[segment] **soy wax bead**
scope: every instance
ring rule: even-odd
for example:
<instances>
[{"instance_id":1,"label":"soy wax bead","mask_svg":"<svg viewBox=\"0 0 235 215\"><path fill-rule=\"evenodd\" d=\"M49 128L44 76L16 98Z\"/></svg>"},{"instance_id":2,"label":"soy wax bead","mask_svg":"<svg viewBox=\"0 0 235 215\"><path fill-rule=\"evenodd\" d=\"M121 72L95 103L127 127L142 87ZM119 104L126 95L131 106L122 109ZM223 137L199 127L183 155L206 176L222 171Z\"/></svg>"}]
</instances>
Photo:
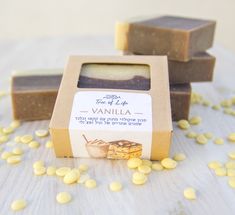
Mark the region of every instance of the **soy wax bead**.
<instances>
[{"instance_id":1,"label":"soy wax bead","mask_svg":"<svg viewBox=\"0 0 235 215\"><path fill-rule=\"evenodd\" d=\"M15 155L13 156L11 156L7 158L7 163L10 164L16 164L21 162L21 156Z\"/></svg>"},{"instance_id":2,"label":"soy wax bead","mask_svg":"<svg viewBox=\"0 0 235 215\"><path fill-rule=\"evenodd\" d=\"M47 167L46 175L47 174L49 176L55 175L56 173L56 167L52 166L51 166Z\"/></svg>"},{"instance_id":3,"label":"soy wax bead","mask_svg":"<svg viewBox=\"0 0 235 215\"><path fill-rule=\"evenodd\" d=\"M86 187L91 189L96 187L97 185L95 180L93 179L88 179L87 181L86 179L85 185Z\"/></svg>"},{"instance_id":4,"label":"soy wax bead","mask_svg":"<svg viewBox=\"0 0 235 215\"><path fill-rule=\"evenodd\" d=\"M3 143L7 142L9 140L9 136L7 135L2 135L4 136L0 136L0 144Z\"/></svg>"},{"instance_id":5,"label":"soy wax bead","mask_svg":"<svg viewBox=\"0 0 235 215\"><path fill-rule=\"evenodd\" d=\"M188 187L190 188L186 188L183 193L185 198L189 200L195 200L196 198L196 192L194 188Z\"/></svg>"},{"instance_id":6,"label":"soy wax bead","mask_svg":"<svg viewBox=\"0 0 235 215\"><path fill-rule=\"evenodd\" d=\"M183 153L178 153L174 155L173 159L176 161L182 161L186 159L186 155Z\"/></svg>"},{"instance_id":7,"label":"soy wax bead","mask_svg":"<svg viewBox=\"0 0 235 215\"><path fill-rule=\"evenodd\" d=\"M25 143L26 144L32 141L33 140L33 136L31 135L23 135L22 137L21 135L20 141L21 143Z\"/></svg>"},{"instance_id":8,"label":"soy wax bead","mask_svg":"<svg viewBox=\"0 0 235 215\"><path fill-rule=\"evenodd\" d=\"M70 184L75 183L79 178L80 176L81 175L76 172L72 170L67 173L65 175L63 179L63 182L66 184Z\"/></svg>"},{"instance_id":9,"label":"soy wax bead","mask_svg":"<svg viewBox=\"0 0 235 215\"><path fill-rule=\"evenodd\" d=\"M212 139L213 138L213 134L211 132L207 132L203 134L207 139Z\"/></svg>"},{"instance_id":10,"label":"soy wax bead","mask_svg":"<svg viewBox=\"0 0 235 215\"><path fill-rule=\"evenodd\" d=\"M231 133L230 135L229 133L228 140L231 142L235 142L235 133Z\"/></svg>"},{"instance_id":11,"label":"soy wax bead","mask_svg":"<svg viewBox=\"0 0 235 215\"><path fill-rule=\"evenodd\" d=\"M49 132L48 134L48 130L39 129L41 130L36 130L35 133L36 136L40 137L44 137L48 136Z\"/></svg>"},{"instance_id":12,"label":"soy wax bead","mask_svg":"<svg viewBox=\"0 0 235 215\"><path fill-rule=\"evenodd\" d=\"M112 182L111 184L110 182L109 189L114 192L118 192L118 191L122 190L122 184L119 182Z\"/></svg>"},{"instance_id":13,"label":"soy wax bead","mask_svg":"<svg viewBox=\"0 0 235 215\"><path fill-rule=\"evenodd\" d=\"M20 155L23 154L23 150L21 148L17 147L13 149L12 152L12 153L16 155Z\"/></svg>"},{"instance_id":14,"label":"soy wax bead","mask_svg":"<svg viewBox=\"0 0 235 215\"><path fill-rule=\"evenodd\" d=\"M235 169L235 162L233 161L229 161L225 163L225 167L228 169Z\"/></svg>"},{"instance_id":15,"label":"soy wax bead","mask_svg":"<svg viewBox=\"0 0 235 215\"><path fill-rule=\"evenodd\" d=\"M186 120L179 120L181 121L177 121L179 122L177 123L179 128L180 128L185 130L189 128L190 126L189 122Z\"/></svg>"},{"instance_id":16,"label":"soy wax bead","mask_svg":"<svg viewBox=\"0 0 235 215\"><path fill-rule=\"evenodd\" d=\"M33 168L36 168L44 166L44 162L40 160L33 163Z\"/></svg>"},{"instance_id":17,"label":"soy wax bead","mask_svg":"<svg viewBox=\"0 0 235 215\"><path fill-rule=\"evenodd\" d=\"M189 131L186 135L186 137L191 138L192 138L192 139L197 137L197 133L192 131L190 133Z\"/></svg>"},{"instance_id":18,"label":"soy wax bead","mask_svg":"<svg viewBox=\"0 0 235 215\"><path fill-rule=\"evenodd\" d=\"M61 192L57 194L56 198L57 202L61 204L65 204L71 201L72 197L71 196L68 192Z\"/></svg>"},{"instance_id":19,"label":"soy wax bead","mask_svg":"<svg viewBox=\"0 0 235 215\"><path fill-rule=\"evenodd\" d=\"M134 169L141 165L142 164L142 160L138 158L130 158L127 162L127 164L128 168L133 169Z\"/></svg>"},{"instance_id":20,"label":"soy wax bead","mask_svg":"<svg viewBox=\"0 0 235 215\"><path fill-rule=\"evenodd\" d=\"M196 141L198 144L202 144L203 145L207 143L208 141L208 139L202 134L201 134L196 137Z\"/></svg>"},{"instance_id":21,"label":"soy wax bead","mask_svg":"<svg viewBox=\"0 0 235 215\"><path fill-rule=\"evenodd\" d=\"M71 172L71 168L67 167L60 167L62 168L58 168L56 171L56 175L62 177L66 175L70 170Z\"/></svg>"},{"instance_id":22,"label":"soy wax bead","mask_svg":"<svg viewBox=\"0 0 235 215\"><path fill-rule=\"evenodd\" d=\"M235 178L229 178L228 183L230 187L235 188Z\"/></svg>"},{"instance_id":23,"label":"soy wax bead","mask_svg":"<svg viewBox=\"0 0 235 215\"><path fill-rule=\"evenodd\" d=\"M170 158L166 158L161 161L161 165L167 169L172 169L176 168L177 164L177 162Z\"/></svg>"},{"instance_id":24,"label":"soy wax bead","mask_svg":"<svg viewBox=\"0 0 235 215\"><path fill-rule=\"evenodd\" d=\"M227 176L232 177L234 177L235 175L235 169L227 169Z\"/></svg>"},{"instance_id":25,"label":"soy wax bead","mask_svg":"<svg viewBox=\"0 0 235 215\"><path fill-rule=\"evenodd\" d=\"M14 139L14 140L16 143L20 143L21 136L16 136Z\"/></svg>"},{"instance_id":26,"label":"soy wax bead","mask_svg":"<svg viewBox=\"0 0 235 215\"><path fill-rule=\"evenodd\" d=\"M31 141L28 146L31 148L39 148L40 144L39 142L35 141Z\"/></svg>"},{"instance_id":27,"label":"soy wax bead","mask_svg":"<svg viewBox=\"0 0 235 215\"><path fill-rule=\"evenodd\" d=\"M164 170L163 169L163 167L160 163L156 162L152 164L152 169L158 171Z\"/></svg>"},{"instance_id":28,"label":"soy wax bead","mask_svg":"<svg viewBox=\"0 0 235 215\"><path fill-rule=\"evenodd\" d=\"M219 176L226 176L227 172L228 171L224 168L222 167L218 167L220 168L217 168L214 170L216 175Z\"/></svg>"},{"instance_id":29,"label":"soy wax bead","mask_svg":"<svg viewBox=\"0 0 235 215\"><path fill-rule=\"evenodd\" d=\"M229 158L231 159L235 159L235 151L231 151L233 152L228 153Z\"/></svg>"},{"instance_id":30,"label":"soy wax bead","mask_svg":"<svg viewBox=\"0 0 235 215\"><path fill-rule=\"evenodd\" d=\"M19 211L25 208L27 203L26 202L24 199L20 199L13 201L11 205L11 209L14 211Z\"/></svg>"},{"instance_id":31,"label":"soy wax bead","mask_svg":"<svg viewBox=\"0 0 235 215\"><path fill-rule=\"evenodd\" d=\"M1 154L1 158L4 160L8 159L9 157L13 155L11 152L6 151Z\"/></svg>"},{"instance_id":32,"label":"soy wax bead","mask_svg":"<svg viewBox=\"0 0 235 215\"><path fill-rule=\"evenodd\" d=\"M151 172L151 168L149 166L145 165L141 165L139 166L138 167L138 171L145 174L149 174Z\"/></svg>"},{"instance_id":33,"label":"soy wax bead","mask_svg":"<svg viewBox=\"0 0 235 215\"><path fill-rule=\"evenodd\" d=\"M216 161L211 161L210 163L209 161L208 167L211 169L215 169L223 166L222 165L220 162Z\"/></svg>"},{"instance_id":34,"label":"soy wax bead","mask_svg":"<svg viewBox=\"0 0 235 215\"><path fill-rule=\"evenodd\" d=\"M2 132L7 135L13 133L14 132L14 128L10 127L6 127L8 128L4 128L3 127Z\"/></svg>"},{"instance_id":35,"label":"soy wax bead","mask_svg":"<svg viewBox=\"0 0 235 215\"><path fill-rule=\"evenodd\" d=\"M145 165L151 167L152 163L152 161L144 159L142 161L142 165Z\"/></svg>"},{"instance_id":36,"label":"soy wax bead","mask_svg":"<svg viewBox=\"0 0 235 215\"><path fill-rule=\"evenodd\" d=\"M49 141L47 141L45 146L47 147L45 148L53 148L53 143L50 139Z\"/></svg>"},{"instance_id":37,"label":"soy wax bead","mask_svg":"<svg viewBox=\"0 0 235 215\"><path fill-rule=\"evenodd\" d=\"M141 185L146 183L147 179L146 175L140 172L135 172L132 176L132 182L137 185Z\"/></svg>"},{"instance_id":38,"label":"soy wax bead","mask_svg":"<svg viewBox=\"0 0 235 215\"><path fill-rule=\"evenodd\" d=\"M81 172L83 172L87 171L89 167L87 166L89 165L84 164L80 164L78 168Z\"/></svg>"},{"instance_id":39,"label":"soy wax bead","mask_svg":"<svg viewBox=\"0 0 235 215\"><path fill-rule=\"evenodd\" d=\"M39 167L34 168L34 174L38 176L44 175L46 172L46 168L43 166Z\"/></svg>"},{"instance_id":40,"label":"soy wax bead","mask_svg":"<svg viewBox=\"0 0 235 215\"><path fill-rule=\"evenodd\" d=\"M19 127L20 126L20 122L21 121L15 120L10 123L10 127L12 127L14 129Z\"/></svg>"},{"instance_id":41,"label":"soy wax bead","mask_svg":"<svg viewBox=\"0 0 235 215\"><path fill-rule=\"evenodd\" d=\"M192 125L196 125L200 124L202 120L201 117L197 116L190 118L189 123Z\"/></svg>"},{"instance_id":42,"label":"soy wax bead","mask_svg":"<svg viewBox=\"0 0 235 215\"><path fill-rule=\"evenodd\" d=\"M77 179L77 183L81 184L85 183L89 178L90 180L90 176L87 174L82 174L78 180Z\"/></svg>"},{"instance_id":43,"label":"soy wax bead","mask_svg":"<svg viewBox=\"0 0 235 215\"><path fill-rule=\"evenodd\" d=\"M224 144L224 140L221 138L216 138L214 141L215 144L220 145Z\"/></svg>"}]
</instances>

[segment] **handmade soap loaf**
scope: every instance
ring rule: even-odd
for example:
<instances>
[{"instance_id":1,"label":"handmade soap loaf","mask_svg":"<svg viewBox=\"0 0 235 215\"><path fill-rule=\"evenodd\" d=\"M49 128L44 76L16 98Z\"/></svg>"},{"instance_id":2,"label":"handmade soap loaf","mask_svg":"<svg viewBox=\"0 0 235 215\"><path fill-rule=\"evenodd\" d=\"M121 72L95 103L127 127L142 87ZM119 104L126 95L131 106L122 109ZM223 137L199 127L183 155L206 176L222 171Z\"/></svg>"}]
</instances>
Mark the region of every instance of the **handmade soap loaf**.
<instances>
[{"instance_id":1,"label":"handmade soap loaf","mask_svg":"<svg viewBox=\"0 0 235 215\"><path fill-rule=\"evenodd\" d=\"M196 82L208 82L213 80L214 66L215 66L216 58L208 53L206 52L201 52L193 55L191 60L187 62L183 62L171 60L168 59L168 68L169 78L170 84L178 84ZM125 55L132 55L133 53L124 51L126 52L122 53Z\"/></svg>"},{"instance_id":2,"label":"handmade soap loaf","mask_svg":"<svg viewBox=\"0 0 235 215\"><path fill-rule=\"evenodd\" d=\"M115 39L115 45L116 49L130 51L134 53L142 54L147 55L167 55L169 59L179 61L189 61L195 53L202 52L213 46L213 42L216 23L217 22L209 20L196 19L173 16L162 16L144 20L133 21L133 20L121 22L117 22L116 26Z\"/></svg>"}]
</instances>

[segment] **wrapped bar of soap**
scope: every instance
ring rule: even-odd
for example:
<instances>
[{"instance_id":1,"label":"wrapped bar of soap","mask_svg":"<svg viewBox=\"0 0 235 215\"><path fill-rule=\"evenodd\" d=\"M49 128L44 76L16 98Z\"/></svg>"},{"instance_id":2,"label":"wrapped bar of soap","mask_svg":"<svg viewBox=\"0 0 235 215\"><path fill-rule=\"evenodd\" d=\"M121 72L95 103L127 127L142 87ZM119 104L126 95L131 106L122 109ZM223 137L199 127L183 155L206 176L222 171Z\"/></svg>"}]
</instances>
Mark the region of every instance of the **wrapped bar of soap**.
<instances>
[{"instance_id":1,"label":"wrapped bar of soap","mask_svg":"<svg viewBox=\"0 0 235 215\"><path fill-rule=\"evenodd\" d=\"M133 21L133 20L121 22L116 23L115 44L116 49L129 51L135 53L147 55L167 55L169 59L179 61L189 61L195 53L206 51L208 48L212 47L213 42L216 23L215 21L199 19L195 19L175 16L162 16L144 20Z\"/></svg>"}]
</instances>

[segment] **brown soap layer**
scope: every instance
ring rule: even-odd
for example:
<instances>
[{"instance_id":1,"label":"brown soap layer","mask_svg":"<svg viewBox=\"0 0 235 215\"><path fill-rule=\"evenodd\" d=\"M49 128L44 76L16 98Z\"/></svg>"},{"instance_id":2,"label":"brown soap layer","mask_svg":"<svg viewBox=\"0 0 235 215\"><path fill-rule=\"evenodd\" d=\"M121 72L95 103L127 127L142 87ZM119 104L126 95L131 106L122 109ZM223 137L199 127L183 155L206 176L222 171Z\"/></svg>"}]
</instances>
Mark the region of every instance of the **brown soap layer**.
<instances>
[{"instance_id":1,"label":"brown soap layer","mask_svg":"<svg viewBox=\"0 0 235 215\"><path fill-rule=\"evenodd\" d=\"M128 50L134 53L138 53L146 55L167 55L169 59L174 60L181 61L185 62L190 60L195 53L204 51L213 46L214 35L216 23L215 21L205 20L186 18L171 16L163 16L152 19L142 21L138 22L134 22L130 23L129 30L127 36L127 46Z\"/></svg>"},{"instance_id":2,"label":"brown soap layer","mask_svg":"<svg viewBox=\"0 0 235 215\"><path fill-rule=\"evenodd\" d=\"M16 76L12 78L12 94L13 114L15 119L22 120L39 120L50 119L52 114L58 91L62 75L55 75L51 76L50 75L46 76ZM79 87L93 88L124 89L131 89L140 90L149 89L150 84L150 80L142 77L136 77L131 80L120 81L99 80L80 76ZM189 111L191 89L190 84L183 84L181 85L173 85L170 87L171 105L173 120L175 121L183 118L187 120ZM30 84L29 81L33 81Z\"/></svg>"}]
</instances>

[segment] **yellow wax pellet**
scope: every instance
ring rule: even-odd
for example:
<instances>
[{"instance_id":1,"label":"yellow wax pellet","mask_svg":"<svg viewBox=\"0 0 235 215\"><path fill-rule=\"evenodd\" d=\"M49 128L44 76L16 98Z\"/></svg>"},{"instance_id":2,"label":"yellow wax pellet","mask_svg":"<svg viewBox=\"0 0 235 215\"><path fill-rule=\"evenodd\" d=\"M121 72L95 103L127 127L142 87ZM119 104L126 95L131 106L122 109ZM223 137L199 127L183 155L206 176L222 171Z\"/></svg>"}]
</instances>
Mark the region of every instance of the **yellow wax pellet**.
<instances>
[{"instance_id":1,"label":"yellow wax pellet","mask_svg":"<svg viewBox=\"0 0 235 215\"><path fill-rule=\"evenodd\" d=\"M230 187L235 188L235 178L229 178L228 183Z\"/></svg>"},{"instance_id":2,"label":"yellow wax pellet","mask_svg":"<svg viewBox=\"0 0 235 215\"><path fill-rule=\"evenodd\" d=\"M44 137L48 136L49 133L48 130L47 130L39 129L41 130L36 130L35 133L36 136L40 137Z\"/></svg>"},{"instance_id":3,"label":"yellow wax pellet","mask_svg":"<svg viewBox=\"0 0 235 215\"><path fill-rule=\"evenodd\" d=\"M65 175L63 179L63 182L66 184L70 184L74 183L79 179L80 175L79 173L78 175L78 172L72 170L67 173Z\"/></svg>"},{"instance_id":4,"label":"yellow wax pellet","mask_svg":"<svg viewBox=\"0 0 235 215\"><path fill-rule=\"evenodd\" d=\"M220 105L223 107L228 108L232 106L232 101L228 99L229 100L224 100L220 102Z\"/></svg>"},{"instance_id":5,"label":"yellow wax pellet","mask_svg":"<svg viewBox=\"0 0 235 215\"><path fill-rule=\"evenodd\" d=\"M207 132L203 134L207 139L212 139L213 138L213 134L211 132Z\"/></svg>"},{"instance_id":6,"label":"yellow wax pellet","mask_svg":"<svg viewBox=\"0 0 235 215\"><path fill-rule=\"evenodd\" d=\"M215 169L219 168L223 166L219 161L212 161L208 163L208 167L211 169Z\"/></svg>"},{"instance_id":7,"label":"yellow wax pellet","mask_svg":"<svg viewBox=\"0 0 235 215\"><path fill-rule=\"evenodd\" d=\"M56 174L57 176L64 177L67 173L71 171L71 168L67 167L61 167L56 170Z\"/></svg>"},{"instance_id":8,"label":"yellow wax pellet","mask_svg":"<svg viewBox=\"0 0 235 215\"><path fill-rule=\"evenodd\" d=\"M167 169L172 169L176 168L177 164L178 163L174 160L170 158L166 158L162 160L161 163L162 166Z\"/></svg>"},{"instance_id":9,"label":"yellow wax pellet","mask_svg":"<svg viewBox=\"0 0 235 215\"><path fill-rule=\"evenodd\" d=\"M214 110L220 110L221 109L220 105L213 105L212 108Z\"/></svg>"},{"instance_id":10,"label":"yellow wax pellet","mask_svg":"<svg viewBox=\"0 0 235 215\"><path fill-rule=\"evenodd\" d=\"M44 166L40 166L35 168L34 169L34 173L36 176L40 176L45 174L46 172L46 168Z\"/></svg>"},{"instance_id":11,"label":"yellow wax pellet","mask_svg":"<svg viewBox=\"0 0 235 215\"><path fill-rule=\"evenodd\" d=\"M233 161L229 161L225 163L225 167L228 169L235 169L235 162Z\"/></svg>"},{"instance_id":12,"label":"yellow wax pellet","mask_svg":"<svg viewBox=\"0 0 235 215\"><path fill-rule=\"evenodd\" d=\"M203 106L207 106L205 107L211 106L211 102L207 100L204 100L202 103Z\"/></svg>"},{"instance_id":13,"label":"yellow wax pellet","mask_svg":"<svg viewBox=\"0 0 235 215\"><path fill-rule=\"evenodd\" d=\"M31 148L39 148L40 144L39 142L32 140L34 141L29 142L28 146Z\"/></svg>"},{"instance_id":14,"label":"yellow wax pellet","mask_svg":"<svg viewBox=\"0 0 235 215\"><path fill-rule=\"evenodd\" d=\"M19 147L15 147L14 149L13 147L12 153L15 155L19 155L23 154L23 150Z\"/></svg>"},{"instance_id":15,"label":"yellow wax pellet","mask_svg":"<svg viewBox=\"0 0 235 215\"><path fill-rule=\"evenodd\" d=\"M127 162L127 164L128 168L133 169L134 169L141 165L142 164L142 160L138 158L130 158Z\"/></svg>"},{"instance_id":16,"label":"yellow wax pellet","mask_svg":"<svg viewBox=\"0 0 235 215\"><path fill-rule=\"evenodd\" d=\"M27 144L33 140L33 136L31 135L23 135L22 137L21 135L20 142L23 143Z\"/></svg>"},{"instance_id":17,"label":"yellow wax pellet","mask_svg":"<svg viewBox=\"0 0 235 215\"><path fill-rule=\"evenodd\" d=\"M20 143L21 141L20 142L21 136L16 136L14 139L14 140L16 143Z\"/></svg>"},{"instance_id":18,"label":"yellow wax pellet","mask_svg":"<svg viewBox=\"0 0 235 215\"><path fill-rule=\"evenodd\" d=\"M56 198L57 202L61 204L65 204L71 201L72 200L72 196L67 192L61 192L57 194Z\"/></svg>"},{"instance_id":19,"label":"yellow wax pellet","mask_svg":"<svg viewBox=\"0 0 235 215\"><path fill-rule=\"evenodd\" d=\"M201 117L197 116L193 117L189 119L189 123L192 125L196 125L200 124L202 120Z\"/></svg>"},{"instance_id":20,"label":"yellow wax pellet","mask_svg":"<svg viewBox=\"0 0 235 215\"><path fill-rule=\"evenodd\" d=\"M232 177L234 177L235 175L235 169L227 169L227 176Z\"/></svg>"},{"instance_id":21,"label":"yellow wax pellet","mask_svg":"<svg viewBox=\"0 0 235 215\"><path fill-rule=\"evenodd\" d=\"M229 152L228 155L230 159L235 159L235 151L231 151L233 152Z\"/></svg>"},{"instance_id":22,"label":"yellow wax pellet","mask_svg":"<svg viewBox=\"0 0 235 215\"><path fill-rule=\"evenodd\" d=\"M145 174L149 174L151 171L152 170L151 167L150 167L146 165L142 165L138 166L138 171Z\"/></svg>"},{"instance_id":23,"label":"yellow wax pellet","mask_svg":"<svg viewBox=\"0 0 235 215\"><path fill-rule=\"evenodd\" d=\"M176 161L182 161L186 159L186 155L183 153L178 153L174 155L173 159Z\"/></svg>"},{"instance_id":24,"label":"yellow wax pellet","mask_svg":"<svg viewBox=\"0 0 235 215\"><path fill-rule=\"evenodd\" d=\"M197 133L195 132L191 131L187 133L186 132L186 137L191 138L192 138L192 139L197 137Z\"/></svg>"},{"instance_id":25,"label":"yellow wax pellet","mask_svg":"<svg viewBox=\"0 0 235 215\"><path fill-rule=\"evenodd\" d=\"M199 144L203 144L201 145L207 144L208 140L203 134L199 134L196 138L196 142Z\"/></svg>"},{"instance_id":26,"label":"yellow wax pellet","mask_svg":"<svg viewBox=\"0 0 235 215\"><path fill-rule=\"evenodd\" d=\"M4 91L0 91L0 97L6 96L7 94L8 93Z\"/></svg>"},{"instance_id":27,"label":"yellow wax pellet","mask_svg":"<svg viewBox=\"0 0 235 215\"><path fill-rule=\"evenodd\" d=\"M3 127L2 132L7 135L13 133L14 131L15 130L11 127L6 127L8 128L4 128Z\"/></svg>"},{"instance_id":28,"label":"yellow wax pellet","mask_svg":"<svg viewBox=\"0 0 235 215\"><path fill-rule=\"evenodd\" d=\"M122 184L119 182L112 182L111 184L110 182L109 189L114 192L118 192L118 191L122 190Z\"/></svg>"},{"instance_id":29,"label":"yellow wax pellet","mask_svg":"<svg viewBox=\"0 0 235 215\"><path fill-rule=\"evenodd\" d=\"M86 187L91 189L96 187L97 185L96 181L93 179L89 179L85 181L85 185Z\"/></svg>"},{"instance_id":30,"label":"yellow wax pellet","mask_svg":"<svg viewBox=\"0 0 235 215\"><path fill-rule=\"evenodd\" d=\"M143 173L139 172L135 172L132 176L132 182L137 185L141 185L146 183L147 179L147 176Z\"/></svg>"},{"instance_id":31,"label":"yellow wax pellet","mask_svg":"<svg viewBox=\"0 0 235 215\"><path fill-rule=\"evenodd\" d=\"M217 168L214 170L216 175L219 176L226 176L227 172L226 168L220 167L218 168Z\"/></svg>"},{"instance_id":32,"label":"yellow wax pellet","mask_svg":"<svg viewBox=\"0 0 235 215\"><path fill-rule=\"evenodd\" d=\"M224 144L224 140L221 138L215 138L214 141L215 144L220 145Z\"/></svg>"},{"instance_id":33,"label":"yellow wax pellet","mask_svg":"<svg viewBox=\"0 0 235 215\"><path fill-rule=\"evenodd\" d=\"M77 183L82 184L86 182L86 180L90 179L90 176L87 174L82 174L81 176L80 174L79 180L78 178Z\"/></svg>"},{"instance_id":34,"label":"yellow wax pellet","mask_svg":"<svg viewBox=\"0 0 235 215\"><path fill-rule=\"evenodd\" d=\"M144 159L142 161L142 165L148 166L151 167L152 165L152 161Z\"/></svg>"},{"instance_id":35,"label":"yellow wax pellet","mask_svg":"<svg viewBox=\"0 0 235 215\"><path fill-rule=\"evenodd\" d=\"M4 160L8 159L9 157L13 156L12 152L5 151L1 154L1 158Z\"/></svg>"},{"instance_id":36,"label":"yellow wax pellet","mask_svg":"<svg viewBox=\"0 0 235 215\"><path fill-rule=\"evenodd\" d=\"M88 167L89 169L88 165L84 164L80 164L78 168L80 170L78 171L85 172L88 170Z\"/></svg>"},{"instance_id":37,"label":"yellow wax pellet","mask_svg":"<svg viewBox=\"0 0 235 215\"><path fill-rule=\"evenodd\" d=\"M33 163L33 168L37 168L45 166L44 165L44 161L40 160Z\"/></svg>"},{"instance_id":38,"label":"yellow wax pellet","mask_svg":"<svg viewBox=\"0 0 235 215\"><path fill-rule=\"evenodd\" d=\"M223 113L228 114L228 115L232 114L233 110L230 108L225 108L223 111Z\"/></svg>"},{"instance_id":39,"label":"yellow wax pellet","mask_svg":"<svg viewBox=\"0 0 235 215\"><path fill-rule=\"evenodd\" d=\"M20 121L16 120L15 120L10 123L10 127L12 127L14 129L18 128L20 125Z\"/></svg>"},{"instance_id":40,"label":"yellow wax pellet","mask_svg":"<svg viewBox=\"0 0 235 215\"><path fill-rule=\"evenodd\" d=\"M21 162L21 156L17 155L14 155L7 158L7 163L10 164L16 164Z\"/></svg>"},{"instance_id":41,"label":"yellow wax pellet","mask_svg":"<svg viewBox=\"0 0 235 215\"><path fill-rule=\"evenodd\" d=\"M19 199L14 201L11 203L11 209L14 211L19 211L25 208L27 204L25 200L23 199Z\"/></svg>"},{"instance_id":42,"label":"yellow wax pellet","mask_svg":"<svg viewBox=\"0 0 235 215\"><path fill-rule=\"evenodd\" d=\"M230 135L229 133L228 140L231 142L235 142L235 133L231 133Z\"/></svg>"},{"instance_id":43,"label":"yellow wax pellet","mask_svg":"<svg viewBox=\"0 0 235 215\"><path fill-rule=\"evenodd\" d=\"M50 167L47 167L46 173L48 176L52 176L56 174L56 167L52 166L48 166Z\"/></svg>"},{"instance_id":44,"label":"yellow wax pellet","mask_svg":"<svg viewBox=\"0 0 235 215\"><path fill-rule=\"evenodd\" d=\"M163 166L158 162L156 162L152 164L152 169L154 170L159 171L163 170Z\"/></svg>"},{"instance_id":45,"label":"yellow wax pellet","mask_svg":"<svg viewBox=\"0 0 235 215\"><path fill-rule=\"evenodd\" d=\"M0 144L3 143L7 142L9 140L9 136L7 135L2 135L4 136L0 136Z\"/></svg>"},{"instance_id":46,"label":"yellow wax pellet","mask_svg":"<svg viewBox=\"0 0 235 215\"><path fill-rule=\"evenodd\" d=\"M45 146L47 147L45 148L53 148L53 142L50 140L47 141Z\"/></svg>"},{"instance_id":47,"label":"yellow wax pellet","mask_svg":"<svg viewBox=\"0 0 235 215\"><path fill-rule=\"evenodd\" d=\"M185 198L189 200L195 200L196 198L196 192L194 188L190 187L188 188L186 188L183 193Z\"/></svg>"},{"instance_id":48,"label":"yellow wax pellet","mask_svg":"<svg viewBox=\"0 0 235 215\"><path fill-rule=\"evenodd\" d=\"M177 124L180 129L184 129L185 130L191 127L190 126L190 125L188 121L183 119L181 120L179 120Z\"/></svg>"}]
</instances>

